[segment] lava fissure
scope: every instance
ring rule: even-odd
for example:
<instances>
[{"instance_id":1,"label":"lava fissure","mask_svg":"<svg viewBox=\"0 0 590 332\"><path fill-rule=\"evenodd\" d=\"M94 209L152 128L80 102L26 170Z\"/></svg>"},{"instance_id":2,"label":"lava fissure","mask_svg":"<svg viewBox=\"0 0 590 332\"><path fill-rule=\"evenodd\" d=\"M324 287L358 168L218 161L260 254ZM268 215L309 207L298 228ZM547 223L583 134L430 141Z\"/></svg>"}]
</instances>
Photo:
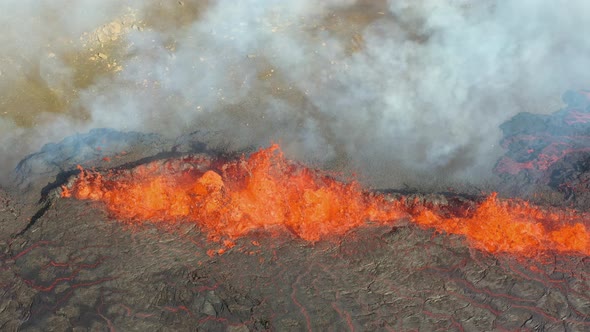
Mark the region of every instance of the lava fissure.
<instances>
[{"instance_id":1,"label":"lava fissure","mask_svg":"<svg viewBox=\"0 0 590 332\"><path fill-rule=\"evenodd\" d=\"M515 199L499 199L495 193L476 204L472 201L455 204L447 202L427 202L410 196L394 199L389 195L363 190L357 181L339 182L330 174L286 160L278 145L274 145L233 161L211 158L205 155L195 155L172 159L155 161L126 170L116 170L103 173L83 169L70 187L63 186L62 196L104 202L111 214L118 219L130 222L150 221L172 223L181 221L197 223L208 234L210 239L234 245L233 240L256 230L264 230L273 234L285 229L297 236L312 243L325 238L342 235L351 229L365 225L369 221L380 224L397 225L406 219L424 228L434 228L440 232L463 235L471 246L490 253L509 253L532 258L542 252L565 252L590 256L590 237L588 215L569 209L546 209Z\"/></svg>"},{"instance_id":2,"label":"lava fissure","mask_svg":"<svg viewBox=\"0 0 590 332\"><path fill-rule=\"evenodd\" d=\"M22 235L32 228L39 219L44 216L47 211L48 211L52 204L52 201L48 199L44 201L42 205L37 211L29 220L29 221L25 226L24 228L17 233L13 235L13 238L15 238Z\"/></svg>"}]
</instances>

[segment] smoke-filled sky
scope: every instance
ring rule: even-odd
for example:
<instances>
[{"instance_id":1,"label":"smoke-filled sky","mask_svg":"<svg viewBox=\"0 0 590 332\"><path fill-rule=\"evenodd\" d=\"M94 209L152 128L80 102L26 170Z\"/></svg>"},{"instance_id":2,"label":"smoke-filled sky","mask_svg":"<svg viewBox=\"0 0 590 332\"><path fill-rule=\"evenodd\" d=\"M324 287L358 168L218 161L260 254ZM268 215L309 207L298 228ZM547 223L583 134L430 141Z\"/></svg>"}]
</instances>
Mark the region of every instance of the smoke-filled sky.
<instances>
[{"instance_id":1,"label":"smoke-filled sky","mask_svg":"<svg viewBox=\"0 0 590 332\"><path fill-rule=\"evenodd\" d=\"M589 88L590 42L585 32L590 31L590 2L584 0L560 1L526 0L513 1L311 0L126 1L116 0L9 0L0 2L0 133L0 166L6 175L21 157L38 149L45 143L97 127L164 133L171 137L197 130L207 133L208 144L238 149L279 141L289 157L323 167L356 172L363 181L376 187L391 187L428 181L476 181L487 179L501 151L499 125L520 111L547 113L560 108L560 94L567 89Z\"/></svg>"}]
</instances>

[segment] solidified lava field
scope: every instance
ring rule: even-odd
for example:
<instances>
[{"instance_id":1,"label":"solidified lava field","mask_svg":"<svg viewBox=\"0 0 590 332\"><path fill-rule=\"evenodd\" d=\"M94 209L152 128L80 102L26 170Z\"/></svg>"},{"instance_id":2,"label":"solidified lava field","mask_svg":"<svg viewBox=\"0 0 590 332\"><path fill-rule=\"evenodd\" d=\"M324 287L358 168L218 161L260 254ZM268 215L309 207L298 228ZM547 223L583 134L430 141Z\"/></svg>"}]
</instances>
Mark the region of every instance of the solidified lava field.
<instances>
[{"instance_id":1,"label":"solidified lava field","mask_svg":"<svg viewBox=\"0 0 590 332\"><path fill-rule=\"evenodd\" d=\"M15 187L1 192L0 203L2 299L0 305L1 330L119 330L193 330L250 331L269 330L288 331L311 330L424 330L479 331L508 330L583 331L590 327L590 259L583 254L550 252L525 256L502 252L493 254L473 247L467 237L417 225L407 218L391 224L377 223L351 228L344 233L310 242L288 230L271 233L263 230L254 230L246 235L233 238L230 246L211 238L207 231L192 222L166 223L150 222L130 223L114 217L101 202L62 198L63 186L71 185L80 174L75 170L77 165L106 174L109 169L133 170L147 163L190 155L216 155L188 137L171 142L154 135L126 133L103 129L52 144L23 160L15 172ZM475 208L484 198L457 194L410 194L388 193L391 202L402 196L428 206L458 206Z\"/></svg>"},{"instance_id":2,"label":"solidified lava field","mask_svg":"<svg viewBox=\"0 0 590 332\"><path fill-rule=\"evenodd\" d=\"M590 331L590 103L589 40L589 1L489 1L337 0L324 1L196 0L9 1L0 1L0 314L1 331Z\"/></svg>"}]
</instances>

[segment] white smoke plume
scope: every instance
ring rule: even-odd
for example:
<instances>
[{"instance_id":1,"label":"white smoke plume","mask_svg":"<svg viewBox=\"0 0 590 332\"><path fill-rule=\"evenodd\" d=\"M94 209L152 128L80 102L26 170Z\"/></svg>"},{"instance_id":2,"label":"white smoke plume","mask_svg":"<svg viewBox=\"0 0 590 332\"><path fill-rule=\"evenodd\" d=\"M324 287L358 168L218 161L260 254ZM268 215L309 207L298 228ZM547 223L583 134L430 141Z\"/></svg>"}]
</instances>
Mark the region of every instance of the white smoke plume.
<instances>
[{"instance_id":1,"label":"white smoke plume","mask_svg":"<svg viewBox=\"0 0 590 332\"><path fill-rule=\"evenodd\" d=\"M560 107L559 95L568 89L588 88L590 40L584 33L590 30L590 2L582 0L562 2L538 0L505 1L313 0L123 1L30 0L1 2L0 96L1 166L8 170L22 157L47 142L96 127L163 133L173 137L185 132L199 130L216 133L208 144L237 149L279 141L289 157L329 168L358 172L362 180L378 188L437 181L479 181L487 179L501 151L497 146L501 136L497 126L520 111L548 113Z\"/></svg>"}]
</instances>

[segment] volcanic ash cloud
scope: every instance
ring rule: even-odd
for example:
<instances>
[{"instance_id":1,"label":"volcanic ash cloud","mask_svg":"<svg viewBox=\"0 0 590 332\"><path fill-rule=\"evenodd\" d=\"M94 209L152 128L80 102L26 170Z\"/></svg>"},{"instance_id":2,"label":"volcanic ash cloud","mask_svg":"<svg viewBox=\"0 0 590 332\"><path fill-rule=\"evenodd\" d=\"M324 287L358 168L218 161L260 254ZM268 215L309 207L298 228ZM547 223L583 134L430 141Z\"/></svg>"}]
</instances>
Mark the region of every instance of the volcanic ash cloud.
<instances>
[{"instance_id":1,"label":"volcanic ash cloud","mask_svg":"<svg viewBox=\"0 0 590 332\"><path fill-rule=\"evenodd\" d=\"M40 91L52 92L39 100L53 103L26 104L37 112L28 123L14 114L25 102L3 105L11 113L0 118L7 140L23 146L3 150L6 167L45 142L94 127L111 127L124 130L156 131L171 136L196 129L207 133L208 144L234 149L266 145L271 141L280 141L289 157L314 162L324 167L361 173L362 180L379 187L461 180L477 181L486 179L498 157L499 125L520 111L549 113L559 107L559 95L568 88L583 88L590 75L580 69L588 66L586 55L590 42L579 32L590 30L585 14L590 6L586 1L570 1L565 5L547 1L496 2L492 1L326 1L320 5L312 1L220 1L206 3L188 1L171 3L102 1L66 2L3 2L1 22L4 26L2 60L11 66L0 78L9 93L23 77L28 77L23 92L34 82ZM26 18L29 31L24 43L21 20Z\"/></svg>"}]
</instances>

